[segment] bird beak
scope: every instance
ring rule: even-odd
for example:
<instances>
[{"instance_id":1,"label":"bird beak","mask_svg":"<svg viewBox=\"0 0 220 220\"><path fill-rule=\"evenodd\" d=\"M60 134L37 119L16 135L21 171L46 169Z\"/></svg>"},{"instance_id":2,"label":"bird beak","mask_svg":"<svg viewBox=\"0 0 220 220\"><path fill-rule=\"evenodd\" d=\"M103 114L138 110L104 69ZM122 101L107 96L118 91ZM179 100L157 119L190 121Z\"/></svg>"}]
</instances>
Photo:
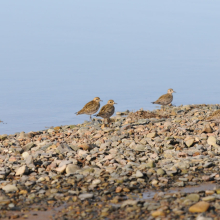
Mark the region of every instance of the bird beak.
<instances>
[{"instance_id":1,"label":"bird beak","mask_svg":"<svg viewBox=\"0 0 220 220\"><path fill-rule=\"evenodd\" d=\"M102 102L104 100L99 100Z\"/></svg>"},{"instance_id":2,"label":"bird beak","mask_svg":"<svg viewBox=\"0 0 220 220\"><path fill-rule=\"evenodd\" d=\"M177 93L175 91L172 92Z\"/></svg>"},{"instance_id":3,"label":"bird beak","mask_svg":"<svg viewBox=\"0 0 220 220\"><path fill-rule=\"evenodd\" d=\"M118 103L113 103L116 104Z\"/></svg>"}]
</instances>

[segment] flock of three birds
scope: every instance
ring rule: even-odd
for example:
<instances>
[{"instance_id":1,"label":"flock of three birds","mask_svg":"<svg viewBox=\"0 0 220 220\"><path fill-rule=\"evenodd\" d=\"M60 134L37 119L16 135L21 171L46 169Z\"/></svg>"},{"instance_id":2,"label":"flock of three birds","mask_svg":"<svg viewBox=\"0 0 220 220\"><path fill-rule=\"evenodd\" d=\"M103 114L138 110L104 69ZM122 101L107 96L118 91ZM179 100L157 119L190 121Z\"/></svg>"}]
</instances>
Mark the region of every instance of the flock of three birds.
<instances>
[{"instance_id":1,"label":"flock of three birds","mask_svg":"<svg viewBox=\"0 0 220 220\"><path fill-rule=\"evenodd\" d=\"M98 110L100 107L100 101L102 101L99 97L95 97L94 99L86 104L85 105L80 111L76 112L77 115L84 114L90 115L90 119L91 119L91 115L95 114ZM101 117L108 120L114 113L115 109L114 104L118 104L113 101L115 100L109 100L108 103L101 108L100 112L96 115L95 116ZM168 89L167 94L165 94L161 96L154 102L151 103L155 104L159 104L163 106L171 103L173 99L173 97L172 93L174 93L176 92L172 90L174 89Z\"/></svg>"}]
</instances>

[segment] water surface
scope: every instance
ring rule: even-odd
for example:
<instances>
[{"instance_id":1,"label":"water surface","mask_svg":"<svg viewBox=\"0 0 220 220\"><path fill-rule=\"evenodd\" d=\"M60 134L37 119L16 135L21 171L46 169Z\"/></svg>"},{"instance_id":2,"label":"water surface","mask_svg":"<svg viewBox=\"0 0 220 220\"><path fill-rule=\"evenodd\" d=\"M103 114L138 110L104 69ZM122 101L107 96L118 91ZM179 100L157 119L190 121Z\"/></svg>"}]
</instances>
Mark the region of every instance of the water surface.
<instances>
[{"instance_id":1,"label":"water surface","mask_svg":"<svg viewBox=\"0 0 220 220\"><path fill-rule=\"evenodd\" d=\"M173 104L177 105L186 104L214 104L220 102L220 88L219 84L220 76L220 31L219 27L220 13L220 1L195 0L177 1L167 0L149 1L141 0L137 2L124 0L107 2L99 0L89 1L63 1L53 0L32 2L25 0L16 2L2 1L0 7L0 19L1 35L0 48L0 76L1 84L0 101L0 120L5 122L0 124L0 134L41 130L51 126L80 123L90 117L86 115L76 116L74 113L82 108L85 103L98 96L105 102L101 104L106 104L109 99L113 99L119 104L115 107L117 111L145 109L153 110L156 106L150 103L166 92L168 88L172 88L177 92L174 96Z\"/></svg>"}]
</instances>

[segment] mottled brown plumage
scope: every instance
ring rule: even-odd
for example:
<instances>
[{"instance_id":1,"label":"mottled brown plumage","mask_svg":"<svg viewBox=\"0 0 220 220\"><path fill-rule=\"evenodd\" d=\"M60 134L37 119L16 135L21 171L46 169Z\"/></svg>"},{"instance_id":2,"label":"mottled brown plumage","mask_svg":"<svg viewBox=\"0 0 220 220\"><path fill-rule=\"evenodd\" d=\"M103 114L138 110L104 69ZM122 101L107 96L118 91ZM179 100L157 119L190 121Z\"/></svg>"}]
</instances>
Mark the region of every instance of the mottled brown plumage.
<instances>
[{"instance_id":1,"label":"mottled brown plumage","mask_svg":"<svg viewBox=\"0 0 220 220\"><path fill-rule=\"evenodd\" d=\"M81 110L76 113L77 115L84 114L90 115L90 119L91 119L91 115L97 112L100 107L100 101L102 101L99 97L95 97L92 101L88 102Z\"/></svg>"},{"instance_id":2,"label":"mottled brown plumage","mask_svg":"<svg viewBox=\"0 0 220 220\"><path fill-rule=\"evenodd\" d=\"M213 121L219 123L220 123L220 110L217 110L211 114L206 120L209 121Z\"/></svg>"},{"instance_id":3,"label":"mottled brown plumage","mask_svg":"<svg viewBox=\"0 0 220 220\"><path fill-rule=\"evenodd\" d=\"M161 96L154 102L151 103L156 104L163 105L161 106L167 105L171 103L173 99L173 97L174 96L171 94L176 92L172 90L174 89L168 89L167 94L165 94Z\"/></svg>"},{"instance_id":4,"label":"mottled brown plumage","mask_svg":"<svg viewBox=\"0 0 220 220\"><path fill-rule=\"evenodd\" d=\"M100 111L96 116L101 117L108 120L114 113L115 109L114 104L118 104L113 101L114 100L109 100L107 104L102 107Z\"/></svg>"}]
</instances>

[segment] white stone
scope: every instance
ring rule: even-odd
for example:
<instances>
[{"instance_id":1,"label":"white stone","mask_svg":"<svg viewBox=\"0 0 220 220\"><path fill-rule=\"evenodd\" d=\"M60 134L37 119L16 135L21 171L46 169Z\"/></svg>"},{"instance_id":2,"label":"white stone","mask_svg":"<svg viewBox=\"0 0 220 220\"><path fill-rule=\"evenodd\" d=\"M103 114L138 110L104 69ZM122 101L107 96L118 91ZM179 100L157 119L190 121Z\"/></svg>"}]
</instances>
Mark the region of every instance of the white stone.
<instances>
[{"instance_id":1,"label":"white stone","mask_svg":"<svg viewBox=\"0 0 220 220\"><path fill-rule=\"evenodd\" d=\"M79 197L81 200L93 198L94 195L91 193L86 193L84 194L80 194Z\"/></svg>"},{"instance_id":2,"label":"white stone","mask_svg":"<svg viewBox=\"0 0 220 220\"><path fill-rule=\"evenodd\" d=\"M26 165L23 165L23 166L19 168L16 170L16 175L15 173L16 176L21 175L28 173L28 169Z\"/></svg>"},{"instance_id":3,"label":"white stone","mask_svg":"<svg viewBox=\"0 0 220 220\"><path fill-rule=\"evenodd\" d=\"M11 184L7 185L2 188L6 193L16 191L19 189L14 185L9 185Z\"/></svg>"},{"instance_id":4,"label":"white stone","mask_svg":"<svg viewBox=\"0 0 220 220\"><path fill-rule=\"evenodd\" d=\"M69 174L73 174L78 170L80 170L80 167L74 164L68 164L66 168L66 173Z\"/></svg>"},{"instance_id":5,"label":"white stone","mask_svg":"<svg viewBox=\"0 0 220 220\"><path fill-rule=\"evenodd\" d=\"M101 183L101 180L97 179L93 180L92 183L93 185L97 185L97 184Z\"/></svg>"},{"instance_id":6,"label":"white stone","mask_svg":"<svg viewBox=\"0 0 220 220\"><path fill-rule=\"evenodd\" d=\"M28 152L24 152L23 154L22 152L22 156L25 160L29 155L29 153Z\"/></svg>"},{"instance_id":7,"label":"white stone","mask_svg":"<svg viewBox=\"0 0 220 220\"><path fill-rule=\"evenodd\" d=\"M136 176L138 178L140 178L144 176L142 172L138 170L137 169Z\"/></svg>"}]
</instances>

